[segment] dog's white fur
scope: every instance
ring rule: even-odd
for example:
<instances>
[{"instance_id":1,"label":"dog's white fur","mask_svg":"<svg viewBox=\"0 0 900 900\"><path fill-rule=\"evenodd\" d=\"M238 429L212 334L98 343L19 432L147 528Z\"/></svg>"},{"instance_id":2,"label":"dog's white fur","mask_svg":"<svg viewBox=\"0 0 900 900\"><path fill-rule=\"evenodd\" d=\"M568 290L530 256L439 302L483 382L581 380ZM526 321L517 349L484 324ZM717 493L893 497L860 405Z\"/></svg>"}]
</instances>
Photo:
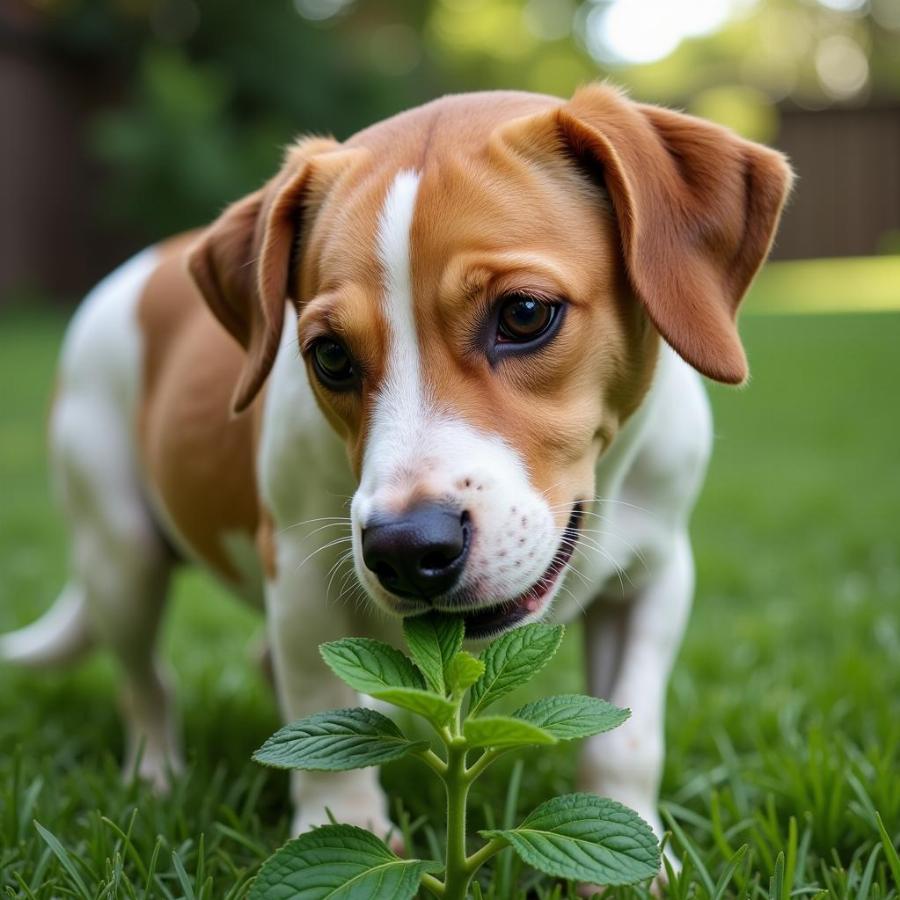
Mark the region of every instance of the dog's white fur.
<instances>
[{"instance_id":1,"label":"dog's white fur","mask_svg":"<svg viewBox=\"0 0 900 900\"><path fill-rule=\"evenodd\" d=\"M245 575L245 595L265 606L279 699L286 719L358 703L358 697L327 673L315 648L322 642L368 631L397 638L397 620L334 598L328 587L351 546L358 574L371 595L389 609L398 605L375 584L360 560L360 530L374 511L389 507L405 480L424 477L435 496L450 496L477 512L482 532L496 536L474 550L467 575L489 582L501 597L526 589L546 569L561 539L547 502L530 484L524 462L500 438L480 432L430 403L427 372L422 372L412 309L409 234L418 183L415 173L401 172L389 192L380 218L379 243L390 341L388 368L357 490L341 442L320 412L298 353L292 310L267 388L257 469L259 488L274 521L277 577L266 584L238 546L234 563ZM67 335L52 426L53 461L73 539L72 577L57 606L37 624L2 638L1 656L24 664L71 660L96 636L114 651L124 670L131 767L141 744L140 773L161 785L180 758L171 698L153 646L168 581L168 557L151 522L163 511L149 509L136 456L133 432L142 357L135 305L155 260L151 249L120 268L88 296ZM664 347L649 394L601 458L596 474L598 498L551 614L566 621L585 608L591 691L633 711L625 727L587 742L582 765L582 786L630 804L661 833L655 805L662 762L666 683L691 604L694 577L687 522L704 473L712 439L709 409L698 374ZM336 818L388 831L388 812L373 769L337 774L296 773L293 783L296 833L326 821L326 806ZM315 538L316 523L330 516L340 526L352 495L351 535L330 541ZM497 550L522 551L519 569L501 569Z\"/></svg>"},{"instance_id":2,"label":"dog's white fur","mask_svg":"<svg viewBox=\"0 0 900 900\"><path fill-rule=\"evenodd\" d=\"M138 773L162 787L169 767L178 768L180 755L165 675L155 657L155 637L164 603L169 573L169 556L146 504L135 451L135 413L141 374L141 339L135 311L143 286L157 262L153 249L140 253L98 285L86 299L69 328L62 351L57 395L51 422L51 449L56 488L71 531L71 576L57 604L43 619L22 631L4 637L0 650L3 657L24 664L64 663L78 656L97 638L114 652L126 675L122 700L128 730L126 772L139 764Z\"/></svg>"}]
</instances>

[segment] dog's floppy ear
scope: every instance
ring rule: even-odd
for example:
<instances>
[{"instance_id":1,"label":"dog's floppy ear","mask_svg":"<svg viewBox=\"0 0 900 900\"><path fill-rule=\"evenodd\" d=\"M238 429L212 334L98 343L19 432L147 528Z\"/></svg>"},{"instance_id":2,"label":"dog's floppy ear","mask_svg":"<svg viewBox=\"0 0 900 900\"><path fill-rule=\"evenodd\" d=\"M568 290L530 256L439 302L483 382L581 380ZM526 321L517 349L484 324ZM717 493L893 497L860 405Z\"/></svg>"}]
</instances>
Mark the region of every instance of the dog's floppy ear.
<instances>
[{"instance_id":1,"label":"dog's floppy ear","mask_svg":"<svg viewBox=\"0 0 900 900\"><path fill-rule=\"evenodd\" d=\"M236 414L246 409L258 393L270 372L279 346L284 320L284 309L292 278L291 268L297 242L305 194L317 160L341 146L329 138L306 138L289 149L280 172L261 189L229 206L215 222L207 228L188 253L187 262L190 273L213 313L226 329L246 349L247 359L232 398L232 409Z\"/></svg>"},{"instance_id":2,"label":"dog's floppy ear","mask_svg":"<svg viewBox=\"0 0 900 900\"><path fill-rule=\"evenodd\" d=\"M609 86L593 85L583 88L555 112L558 132L570 150L584 165L598 165L618 222L624 259L633 290L661 335L685 360L706 376L725 383L742 383L748 375L747 362L735 323L738 306L769 250L792 179L791 170L782 154L741 138L720 126L666 109L634 103Z\"/></svg>"}]
</instances>

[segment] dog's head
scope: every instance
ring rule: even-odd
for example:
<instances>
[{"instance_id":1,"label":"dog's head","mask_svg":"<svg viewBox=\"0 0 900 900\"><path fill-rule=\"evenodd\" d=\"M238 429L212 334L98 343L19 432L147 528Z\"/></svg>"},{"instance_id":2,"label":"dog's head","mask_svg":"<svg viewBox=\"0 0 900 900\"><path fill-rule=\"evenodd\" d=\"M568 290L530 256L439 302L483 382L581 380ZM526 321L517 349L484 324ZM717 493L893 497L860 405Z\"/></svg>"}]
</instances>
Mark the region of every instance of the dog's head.
<instances>
[{"instance_id":1,"label":"dog's head","mask_svg":"<svg viewBox=\"0 0 900 900\"><path fill-rule=\"evenodd\" d=\"M228 209L191 254L191 271L215 314L249 352L234 400L237 411L246 407L261 388L277 352L287 297L295 304L300 346L319 405L345 441L359 484L352 503L353 541L358 576L376 602L394 613L411 614L433 607L466 615L469 636L488 634L543 614L556 592L578 536L582 512L594 495L594 465L649 389L660 335L697 370L721 382L741 383L748 369L735 324L736 308L768 250L791 177L782 156L699 119L631 102L612 89L591 85L566 102L535 95L507 93L451 96L369 128L343 144L321 139L305 139L289 151L283 169L268 186Z\"/></svg>"}]
</instances>

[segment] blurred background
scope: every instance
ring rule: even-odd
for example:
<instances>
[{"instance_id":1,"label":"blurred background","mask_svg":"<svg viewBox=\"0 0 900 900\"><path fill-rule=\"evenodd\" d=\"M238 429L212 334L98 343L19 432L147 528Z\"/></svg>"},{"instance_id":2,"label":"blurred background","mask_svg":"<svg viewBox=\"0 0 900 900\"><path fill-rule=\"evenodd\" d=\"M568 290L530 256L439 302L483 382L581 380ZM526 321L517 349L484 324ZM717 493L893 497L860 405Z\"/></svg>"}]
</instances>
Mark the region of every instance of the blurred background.
<instances>
[{"instance_id":1,"label":"blurred background","mask_svg":"<svg viewBox=\"0 0 900 900\"><path fill-rule=\"evenodd\" d=\"M711 900L715 880L733 878L740 898L810 895L837 900L899 900L887 870L888 846L900 842L900 496L896 386L900 376L900 0L29 0L0 0L0 632L24 625L43 613L65 579L67 540L47 480L45 429L59 344L74 304L98 278L146 243L209 221L230 201L257 187L275 171L284 144L303 131L346 137L363 126L449 91L514 87L565 95L590 79L610 78L641 99L692 111L787 151L800 176L773 253L751 293L740 325L754 377L743 391L711 385L717 449L692 525L698 568L696 608L670 685L664 800L686 868L672 896ZM56 675L0 670L0 893L22 898L117 897L119 870L143 884L159 859L156 897L191 896L181 877L187 871L197 897L237 897L261 860L284 840L289 812L284 781L247 761L280 721L269 688L248 658L248 635L262 636L263 623L200 572L180 572L163 644L179 685L190 766L172 798L158 798L120 781L121 733L113 701L119 680L108 657ZM505 796L505 820L575 783L575 749L529 756L527 768L500 767L478 797L476 822L494 824ZM444 801L402 760L383 774L392 796L419 824ZM562 651L525 698L582 688L579 625L573 623ZM93 891L85 894L34 829L35 818L70 852ZM560 896L503 864L490 897L512 899L511 883L531 885L531 897ZM781 852L787 860L780 885L765 893ZM120 867L120 838L126 831L134 839ZM422 852L430 855L426 829L415 832Z\"/></svg>"},{"instance_id":2,"label":"blurred background","mask_svg":"<svg viewBox=\"0 0 900 900\"><path fill-rule=\"evenodd\" d=\"M489 88L517 88L566 96L584 81L607 77L629 88L635 98L676 106L731 126L747 137L775 144L789 154L801 177L773 255L778 259L873 256L900 253L900 0L259 0L2 0L0 12L0 304L37 297L72 300L129 253L148 242L212 219L227 202L256 187L275 170L282 146L300 132L325 132L343 138L373 121L448 92ZM834 301L874 307L895 302L895 289L868 269L864 294ZM777 285L772 298L781 303L786 292Z\"/></svg>"}]
</instances>

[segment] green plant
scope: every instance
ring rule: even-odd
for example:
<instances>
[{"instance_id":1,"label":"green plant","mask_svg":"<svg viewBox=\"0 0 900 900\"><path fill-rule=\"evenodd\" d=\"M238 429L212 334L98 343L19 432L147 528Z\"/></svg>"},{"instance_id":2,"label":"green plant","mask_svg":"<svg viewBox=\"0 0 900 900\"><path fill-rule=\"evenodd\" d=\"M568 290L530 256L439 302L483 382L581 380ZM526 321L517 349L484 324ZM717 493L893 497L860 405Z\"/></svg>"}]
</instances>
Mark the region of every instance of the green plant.
<instances>
[{"instance_id":1,"label":"green plant","mask_svg":"<svg viewBox=\"0 0 900 900\"><path fill-rule=\"evenodd\" d=\"M481 831L486 843L467 855L466 811L469 787L488 767L509 750L529 745L550 745L607 731L620 725L630 714L602 700L580 695L556 696L530 703L508 716L485 714L490 706L539 672L559 648L564 627L533 624L506 633L487 646L478 658L461 648L465 629L460 619L431 615L406 620L403 630L412 659L390 645L370 639L350 638L322 645L319 650L330 669L355 690L410 711L431 723L442 751L438 754L426 742L409 740L392 720L373 710L359 708L321 712L282 728L254 754L255 761L277 768L338 771L382 764L408 755L417 758L444 782L446 793L446 848L443 862L401 858L376 836L360 828L339 824L325 825L287 843L263 864L250 892L250 900L279 900L286 897L402 900L413 897L420 887L444 900L464 900L478 868L508 846L527 864L553 877L610 885L631 884L657 875L660 850L652 830L636 813L611 800L580 792L542 802L517 828Z\"/></svg>"}]
</instances>

